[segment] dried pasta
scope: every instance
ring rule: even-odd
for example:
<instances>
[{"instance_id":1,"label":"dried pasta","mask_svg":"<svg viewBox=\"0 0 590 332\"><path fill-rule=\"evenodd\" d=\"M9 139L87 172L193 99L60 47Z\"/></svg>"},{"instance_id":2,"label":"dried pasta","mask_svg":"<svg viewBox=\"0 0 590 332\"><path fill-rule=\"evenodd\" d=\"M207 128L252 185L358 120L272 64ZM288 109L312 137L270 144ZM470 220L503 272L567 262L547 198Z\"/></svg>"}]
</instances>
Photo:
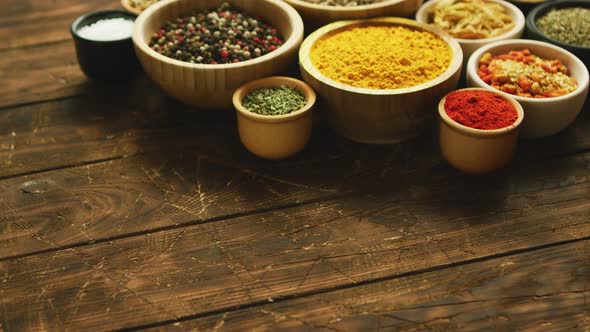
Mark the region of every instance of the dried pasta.
<instances>
[{"instance_id":1,"label":"dried pasta","mask_svg":"<svg viewBox=\"0 0 590 332\"><path fill-rule=\"evenodd\" d=\"M505 8L500 4L483 0L442 0L436 4L432 17L432 21L435 25L444 30L454 37L464 39L477 39L488 38L498 36L508 31L514 27L511 16L507 14Z\"/></svg>"}]
</instances>

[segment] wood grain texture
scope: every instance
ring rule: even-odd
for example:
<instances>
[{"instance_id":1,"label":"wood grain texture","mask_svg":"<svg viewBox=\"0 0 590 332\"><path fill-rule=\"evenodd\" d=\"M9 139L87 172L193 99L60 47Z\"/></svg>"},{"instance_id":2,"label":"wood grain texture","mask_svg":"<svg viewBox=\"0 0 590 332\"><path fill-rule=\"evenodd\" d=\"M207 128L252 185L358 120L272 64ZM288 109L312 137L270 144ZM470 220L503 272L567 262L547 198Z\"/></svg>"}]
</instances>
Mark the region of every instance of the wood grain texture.
<instances>
[{"instance_id":1,"label":"wood grain texture","mask_svg":"<svg viewBox=\"0 0 590 332\"><path fill-rule=\"evenodd\" d=\"M0 12L0 46L0 52L4 50L69 40L71 36L69 30L71 23L79 16L94 11L108 9L122 9L119 2L115 0L97 0L89 1L67 0L3 0Z\"/></svg>"},{"instance_id":2,"label":"wood grain texture","mask_svg":"<svg viewBox=\"0 0 590 332\"><path fill-rule=\"evenodd\" d=\"M429 272L292 300L284 301L188 321L180 321L150 329L149 331L174 331L178 330L205 331L300 331L491 331L584 331L590 328L590 304L586 301L590 293L588 281L590 277L590 241L577 243L455 267L439 271Z\"/></svg>"},{"instance_id":3,"label":"wood grain texture","mask_svg":"<svg viewBox=\"0 0 590 332\"><path fill-rule=\"evenodd\" d=\"M465 196L465 188L430 195L429 199L417 199L414 195L423 190L431 194L429 187L404 193L411 201L372 196L320 203L248 216L142 234L121 239L0 262L5 282L0 285L2 324L10 330L17 328L36 329L40 328L82 330L98 325L108 330L173 320L214 311L228 311L244 305L259 304L373 281L419 270L459 263L560 242L588 238L590 230L587 220L590 203L590 183L583 182L566 190L559 188L522 192L484 199ZM71 219L64 209L62 222L58 217L48 220L54 230L71 227L84 229L82 225L69 225L83 218ZM26 226L26 219L10 220L1 224L12 228L2 234L13 234ZM101 229L113 230L112 220L120 219L121 213L110 219L102 218L91 232ZM171 207L162 216L163 222L175 222L183 215ZM87 202L90 215L99 202L95 199ZM84 195L91 200L90 193L99 193L95 188ZM118 233L125 232L126 223ZM46 215L55 216L50 210Z\"/></svg>"}]
</instances>

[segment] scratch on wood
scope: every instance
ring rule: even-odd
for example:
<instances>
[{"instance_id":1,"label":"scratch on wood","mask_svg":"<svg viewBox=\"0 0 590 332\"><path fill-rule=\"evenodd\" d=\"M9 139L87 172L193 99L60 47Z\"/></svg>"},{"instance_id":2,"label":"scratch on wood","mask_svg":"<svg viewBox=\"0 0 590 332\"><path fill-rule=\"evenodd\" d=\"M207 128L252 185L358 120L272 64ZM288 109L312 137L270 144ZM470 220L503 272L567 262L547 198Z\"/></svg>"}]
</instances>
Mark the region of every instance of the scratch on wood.
<instances>
[{"instance_id":1,"label":"scratch on wood","mask_svg":"<svg viewBox=\"0 0 590 332\"><path fill-rule=\"evenodd\" d=\"M216 323L213 327L212 330L214 332L216 332L224 326L226 317L228 316L228 312L224 313L222 317Z\"/></svg>"}]
</instances>

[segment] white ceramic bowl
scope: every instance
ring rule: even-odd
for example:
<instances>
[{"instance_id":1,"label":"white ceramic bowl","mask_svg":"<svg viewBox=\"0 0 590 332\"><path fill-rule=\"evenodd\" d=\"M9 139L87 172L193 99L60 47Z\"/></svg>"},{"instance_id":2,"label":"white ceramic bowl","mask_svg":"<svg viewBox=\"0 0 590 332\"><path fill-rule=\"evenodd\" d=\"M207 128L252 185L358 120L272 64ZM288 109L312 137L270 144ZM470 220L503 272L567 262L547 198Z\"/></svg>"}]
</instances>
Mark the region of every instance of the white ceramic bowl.
<instances>
[{"instance_id":1,"label":"white ceramic bowl","mask_svg":"<svg viewBox=\"0 0 590 332\"><path fill-rule=\"evenodd\" d=\"M201 108L232 108L232 95L237 88L249 81L290 71L297 63L297 51L303 39L303 21L297 12L290 5L278 0L163 0L147 8L135 21L133 40L138 58L148 76L154 81L168 94L188 104ZM223 2L228 2L245 12L259 17L278 29L285 40L284 44L275 51L257 58L237 63L227 64L192 64L164 56L151 49L148 44L152 35L166 22L192 12L219 7Z\"/></svg>"},{"instance_id":2,"label":"white ceramic bowl","mask_svg":"<svg viewBox=\"0 0 590 332\"><path fill-rule=\"evenodd\" d=\"M439 29L408 19L390 17L386 18L334 22L317 30L306 38L299 51L301 73L304 79L317 93L323 105L322 110L333 128L342 135L354 141L372 144L386 144L398 142L417 136L432 124L436 114L436 104L445 95L457 87L462 61L462 52L458 43L450 36ZM309 56L314 43L326 35L357 26L373 25L383 25L402 26L430 32L436 35L449 45L453 56L450 64L442 74L430 81L410 87L395 89L369 89L343 84L324 75L314 66Z\"/></svg>"},{"instance_id":3,"label":"white ceramic bowl","mask_svg":"<svg viewBox=\"0 0 590 332\"><path fill-rule=\"evenodd\" d=\"M512 95L504 92L499 92L515 98L523 107L525 115L520 134L524 137L533 138L553 135L568 127L576 118L583 106L588 94L589 82L589 75L588 70L582 61L571 53L557 46L544 42L520 39L498 41L482 47L475 51L469 59L467 66L467 78L468 86L485 88L494 91L498 91L486 83L476 74L479 66L479 60L484 53L489 52L496 54L506 53L512 50L529 49L533 54L546 59L559 59L569 70L570 76L577 80L578 88L574 91L563 96L548 98L531 98Z\"/></svg>"},{"instance_id":4,"label":"white ceramic bowl","mask_svg":"<svg viewBox=\"0 0 590 332\"><path fill-rule=\"evenodd\" d=\"M466 63L472 53L480 47L499 40L520 38L524 32L525 24L525 17L521 10L514 5L504 0L488 0L486 1L497 3L503 6L514 23L514 27L510 30L499 36L489 38L477 39L469 39L455 38L459 43L463 51L464 61ZM433 20L432 16L435 6L442 0L431 0L424 3L419 9L416 14L416 21L423 23L432 24Z\"/></svg>"}]
</instances>

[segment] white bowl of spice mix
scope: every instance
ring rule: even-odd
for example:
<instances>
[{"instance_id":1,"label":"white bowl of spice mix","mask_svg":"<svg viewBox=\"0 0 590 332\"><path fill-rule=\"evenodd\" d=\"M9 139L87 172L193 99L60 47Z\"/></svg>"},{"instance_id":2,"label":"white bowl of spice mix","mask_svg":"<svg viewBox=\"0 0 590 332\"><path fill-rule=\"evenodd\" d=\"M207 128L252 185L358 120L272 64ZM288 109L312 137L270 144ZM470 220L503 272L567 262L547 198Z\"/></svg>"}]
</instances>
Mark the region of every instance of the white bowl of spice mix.
<instances>
[{"instance_id":1,"label":"white bowl of spice mix","mask_svg":"<svg viewBox=\"0 0 590 332\"><path fill-rule=\"evenodd\" d=\"M521 38L525 28L525 17L521 10L514 5L504 0L430 0L423 4L415 15L418 22L432 24L448 33L458 41L462 48L465 62L477 48L498 40Z\"/></svg>"},{"instance_id":2,"label":"white bowl of spice mix","mask_svg":"<svg viewBox=\"0 0 590 332\"><path fill-rule=\"evenodd\" d=\"M581 110L587 97L589 85L589 75L588 70L582 61L567 50L551 44L539 41L519 39L500 41L482 47L472 54L467 64L467 76L468 86L485 88L514 97L522 106L526 116L521 129L521 136L531 138L548 136L558 133L573 123Z\"/></svg>"},{"instance_id":3,"label":"white bowl of spice mix","mask_svg":"<svg viewBox=\"0 0 590 332\"><path fill-rule=\"evenodd\" d=\"M453 91L441 100L438 107L440 119L439 143L442 155L452 166L464 172L474 174L491 172L506 166L513 158L517 146L518 130L524 118L524 113L521 105L513 98L496 92L480 88L469 88Z\"/></svg>"},{"instance_id":4,"label":"white bowl of spice mix","mask_svg":"<svg viewBox=\"0 0 590 332\"><path fill-rule=\"evenodd\" d=\"M136 19L133 40L139 60L148 76L168 94L187 104L200 108L213 109L231 108L232 95L237 88L249 81L290 71L297 64L297 50L303 38L303 22L298 13L290 6L282 1L272 0L244 1L240 0L164 0L151 5Z\"/></svg>"},{"instance_id":5,"label":"white bowl of spice mix","mask_svg":"<svg viewBox=\"0 0 590 332\"><path fill-rule=\"evenodd\" d=\"M305 39L299 51L301 73L305 81L313 87L320 97L327 120L338 133L354 141L375 144L395 143L416 136L433 125L436 112L436 103L446 94L456 88L459 79L463 53L458 43L450 36L437 28L411 20L400 18L381 18L377 19L335 22L319 29Z\"/></svg>"},{"instance_id":6,"label":"white bowl of spice mix","mask_svg":"<svg viewBox=\"0 0 590 332\"><path fill-rule=\"evenodd\" d=\"M305 147L311 137L312 125L312 109L316 100L316 95L312 88L304 82L293 78L277 76L264 78L250 82L241 87L234 93L232 101L237 114L238 131L241 142L252 153L262 158L269 159L282 159L294 155Z\"/></svg>"},{"instance_id":7,"label":"white bowl of spice mix","mask_svg":"<svg viewBox=\"0 0 590 332\"><path fill-rule=\"evenodd\" d=\"M336 21L345 20L363 19L390 16L403 17L412 17L422 4L424 0L284 0L296 9L304 19L306 32L309 33L322 26Z\"/></svg>"}]
</instances>

